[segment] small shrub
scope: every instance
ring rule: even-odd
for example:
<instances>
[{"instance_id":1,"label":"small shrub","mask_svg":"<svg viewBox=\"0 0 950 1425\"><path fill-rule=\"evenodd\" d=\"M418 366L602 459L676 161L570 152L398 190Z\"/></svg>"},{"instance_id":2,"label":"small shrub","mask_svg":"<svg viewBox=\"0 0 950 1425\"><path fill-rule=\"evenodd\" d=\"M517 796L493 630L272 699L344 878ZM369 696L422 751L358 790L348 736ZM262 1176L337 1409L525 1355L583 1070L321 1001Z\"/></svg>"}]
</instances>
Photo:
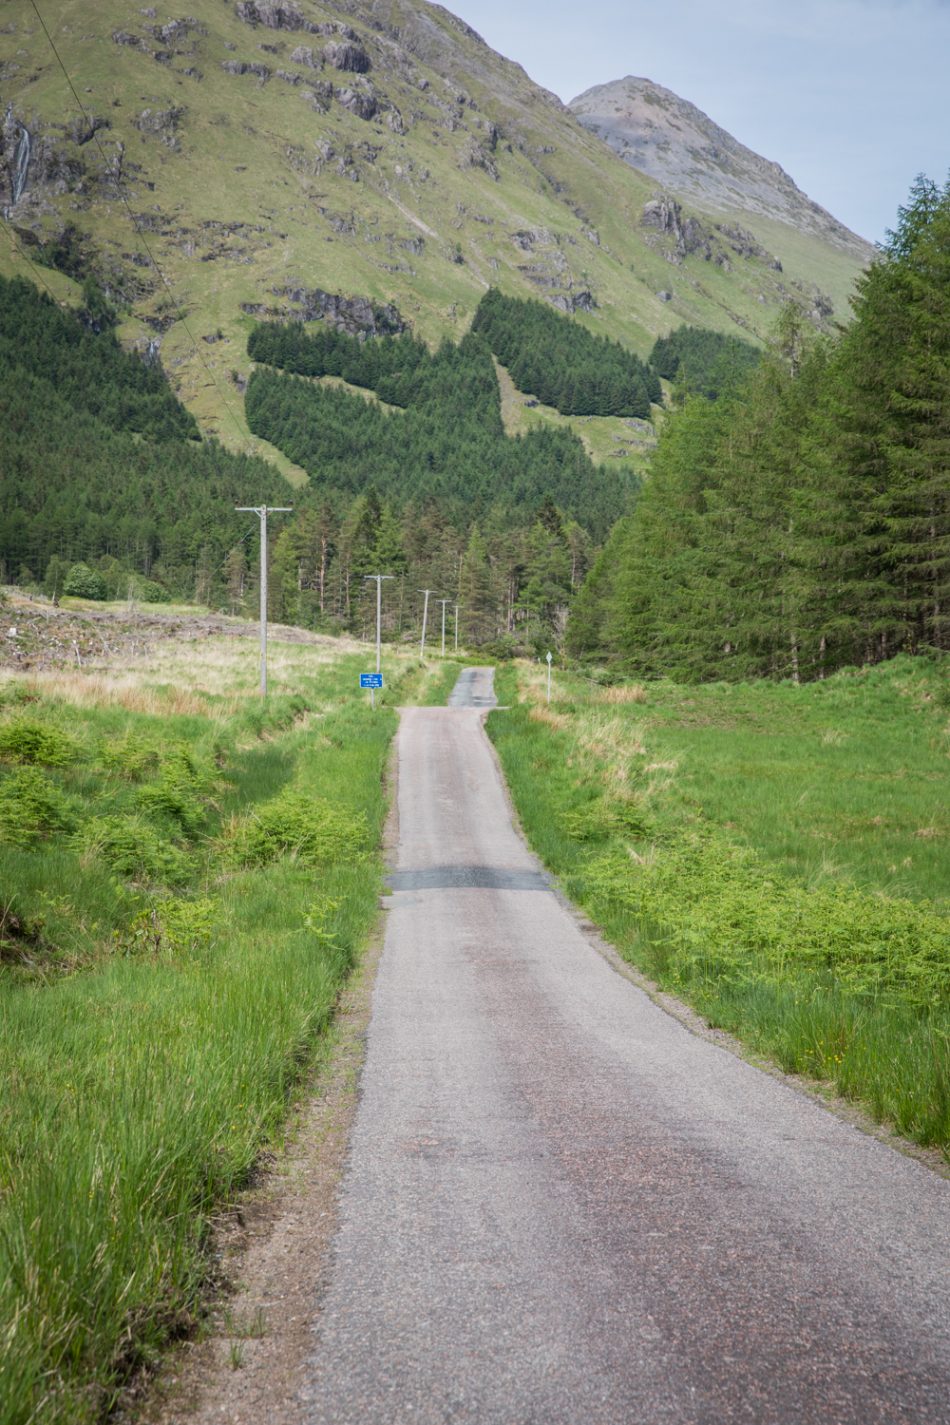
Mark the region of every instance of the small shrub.
<instances>
[{"instance_id":1,"label":"small shrub","mask_svg":"<svg viewBox=\"0 0 950 1425\"><path fill-rule=\"evenodd\" d=\"M506 661L511 660L516 657L519 650L517 642L510 634L504 634L495 639L481 645L479 649L479 654L489 660Z\"/></svg>"},{"instance_id":2,"label":"small shrub","mask_svg":"<svg viewBox=\"0 0 950 1425\"><path fill-rule=\"evenodd\" d=\"M43 917L37 916L29 917L17 914L9 903L0 907L0 962L30 963L45 950Z\"/></svg>"},{"instance_id":3,"label":"small shrub","mask_svg":"<svg viewBox=\"0 0 950 1425\"><path fill-rule=\"evenodd\" d=\"M143 602L156 603L167 603L171 601L171 594L157 582L140 576L132 576L129 581L128 595Z\"/></svg>"},{"instance_id":4,"label":"small shrub","mask_svg":"<svg viewBox=\"0 0 950 1425\"><path fill-rule=\"evenodd\" d=\"M84 598L97 601L104 601L108 595L107 587L102 575L82 562L72 565L66 577L63 587L63 593L70 596Z\"/></svg>"},{"instance_id":5,"label":"small shrub","mask_svg":"<svg viewBox=\"0 0 950 1425\"><path fill-rule=\"evenodd\" d=\"M599 842L616 835L640 838L652 835L654 828L642 805L632 798L610 800L598 799L587 803L580 807L560 814L559 823L564 832L573 840L580 842Z\"/></svg>"},{"instance_id":6,"label":"small shrub","mask_svg":"<svg viewBox=\"0 0 950 1425\"><path fill-rule=\"evenodd\" d=\"M178 824L186 836L192 837L198 834L205 826L211 801L211 792L216 784L215 768L201 762L188 747L179 747L171 752L161 766L157 780L141 787L138 793L139 804L149 813L167 816Z\"/></svg>"},{"instance_id":7,"label":"small shrub","mask_svg":"<svg viewBox=\"0 0 950 1425\"><path fill-rule=\"evenodd\" d=\"M133 782L141 781L156 771L160 763L160 749L155 745L130 732L126 736L107 745L102 754L102 763L108 769L114 771L127 780Z\"/></svg>"},{"instance_id":8,"label":"small shrub","mask_svg":"<svg viewBox=\"0 0 950 1425\"><path fill-rule=\"evenodd\" d=\"M70 829L74 820L71 808L65 796L38 767L26 766L15 770L0 786L0 839L17 846L28 848L33 846L39 841Z\"/></svg>"},{"instance_id":9,"label":"small shrub","mask_svg":"<svg viewBox=\"0 0 950 1425\"><path fill-rule=\"evenodd\" d=\"M74 835L73 843L83 854L104 861L114 873L128 880L138 880L169 884L180 884L187 878L189 867L188 859L181 850L162 837L156 829L141 817L116 815L89 818Z\"/></svg>"},{"instance_id":10,"label":"small shrub","mask_svg":"<svg viewBox=\"0 0 950 1425\"><path fill-rule=\"evenodd\" d=\"M79 756L80 746L75 740L57 729L33 720L19 718L0 725L0 758L20 763L53 767L67 765Z\"/></svg>"},{"instance_id":11,"label":"small shrub","mask_svg":"<svg viewBox=\"0 0 950 1425\"><path fill-rule=\"evenodd\" d=\"M298 791L288 790L236 823L232 831L232 853L240 865L265 865L283 856L289 856L308 865L320 865L357 859L366 852L368 835L364 816L346 812Z\"/></svg>"},{"instance_id":12,"label":"small shrub","mask_svg":"<svg viewBox=\"0 0 950 1425\"><path fill-rule=\"evenodd\" d=\"M323 951L337 953L340 949L339 932L328 928L339 910L341 901L326 896L312 903L304 920L305 926L312 936L315 942Z\"/></svg>"},{"instance_id":13,"label":"small shrub","mask_svg":"<svg viewBox=\"0 0 950 1425\"><path fill-rule=\"evenodd\" d=\"M212 898L185 899L170 898L154 904L134 918L128 932L121 942L121 951L126 955L161 955L176 956L209 949L219 908Z\"/></svg>"},{"instance_id":14,"label":"small shrub","mask_svg":"<svg viewBox=\"0 0 950 1425\"><path fill-rule=\"evenodd\" d=\"M37 693L20 683L12 682L0 688L0 707L11 706L25 706L39 703L41 699Z\"/></svg>"},{"instance_id":15,"label":"small shrub","mask_svg":"<svg viewBox=\"0 0 950 1425\"><path fill-rule=\"evenodd\" d=\"M574 809L560 813L557 820L565 834L572 840L583 843L604 841L613 833L614 828L603 800L599 799Z\"/></svg>"}]
</instances>

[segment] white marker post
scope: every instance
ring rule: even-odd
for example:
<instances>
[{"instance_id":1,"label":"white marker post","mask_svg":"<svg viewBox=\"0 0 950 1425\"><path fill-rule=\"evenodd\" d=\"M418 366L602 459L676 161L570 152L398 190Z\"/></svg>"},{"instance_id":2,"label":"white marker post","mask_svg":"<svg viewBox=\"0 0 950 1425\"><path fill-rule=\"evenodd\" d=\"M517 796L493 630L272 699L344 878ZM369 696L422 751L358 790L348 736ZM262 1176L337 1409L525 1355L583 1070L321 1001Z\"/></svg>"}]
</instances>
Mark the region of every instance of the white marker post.
<instances>
[{"instance_id":1,"label":"white marker post","mask_svg":"<svg viewBox=\"0 0 950 1425\"><path fill-rule=\"evenodd\" d=\"M549 705L551 698L551 670L553 655L549 650L546 655L547 667L547 702Z\"/></svg>"}]
</instances>

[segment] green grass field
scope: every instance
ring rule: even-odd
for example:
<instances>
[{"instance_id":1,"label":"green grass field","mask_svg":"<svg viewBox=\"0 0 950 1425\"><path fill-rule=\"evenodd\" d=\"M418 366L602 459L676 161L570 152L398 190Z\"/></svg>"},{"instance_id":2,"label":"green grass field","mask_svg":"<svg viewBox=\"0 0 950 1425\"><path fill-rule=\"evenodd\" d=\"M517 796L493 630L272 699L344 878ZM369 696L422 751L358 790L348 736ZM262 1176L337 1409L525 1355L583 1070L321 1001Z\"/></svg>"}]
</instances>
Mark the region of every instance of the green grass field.
<instances>
[{"instance_id":1,"label":"green grass field","mask_svg":"<svg viewBox=\"0 0 950 1425\"><path fill-rule=\"evenodd\" d=\"M522 669L517 704L511 712L491 715L489 725L527 834L545 861L631 962L785 1069L826 1081L910 1138L950 1150L950 681L944 664L899 659L888 665L810 686L772 685L681 687L666 683L602 687L574 675L557 674L552 704L546 704L541 670ZM501 677L500 698L513 703L518 695L507 670Z\"/></svg>"},{"instance_id":2,"label":"green grass field","mask_svg":"<svg viewBox=\"0 0 950 1425\"><path fill-rule=\"evenodd\" d=\"M356 677L372 662L355 644L272 645L268 705L257 698L257 650L251 640L212 638L199 645L161 644L147 672L78 669L0 683L0 1003L0 1353L0 1417L6 1425L94 1421L108 1412L124 1382L197 1319L210 1268L207 1250L212 1218L250 1175L263 1149L279 1141L291 1099L318 1064L339 989L374 924L381 881L380 839L386 808L384 776L399 700L441 701L455 673L401 651L385 650L387 687L373 713Z\"/></svg>"}]
</instances>

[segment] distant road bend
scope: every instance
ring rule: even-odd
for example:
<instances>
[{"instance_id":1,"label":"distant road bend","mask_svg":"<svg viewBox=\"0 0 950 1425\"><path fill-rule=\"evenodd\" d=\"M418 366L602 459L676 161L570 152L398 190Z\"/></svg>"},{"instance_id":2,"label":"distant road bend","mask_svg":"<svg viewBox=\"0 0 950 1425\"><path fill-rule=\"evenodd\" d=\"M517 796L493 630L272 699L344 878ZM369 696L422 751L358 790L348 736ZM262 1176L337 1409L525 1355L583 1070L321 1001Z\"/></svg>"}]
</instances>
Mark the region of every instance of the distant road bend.
<instances>
[{"instance_id":1,"label":"distant road bend","mask_svg":"<svg viewBox=\"0 0 950 1425\"><path fill-rule=\"evenodd\" d=\"M341 1198L340 1223L321 1306L305 1416L316 1425L655 1425L773 1422L777 1425L932 1425L950 1421L950 1183L834 1117L815 1102L690 1032L608 966L557 899L512 825L500 776L482 727L482 709L492 702L491 670L469 671L450 708L406 710L399 731L399 844L359 1106Z\"/></svg>"}]
</instances>

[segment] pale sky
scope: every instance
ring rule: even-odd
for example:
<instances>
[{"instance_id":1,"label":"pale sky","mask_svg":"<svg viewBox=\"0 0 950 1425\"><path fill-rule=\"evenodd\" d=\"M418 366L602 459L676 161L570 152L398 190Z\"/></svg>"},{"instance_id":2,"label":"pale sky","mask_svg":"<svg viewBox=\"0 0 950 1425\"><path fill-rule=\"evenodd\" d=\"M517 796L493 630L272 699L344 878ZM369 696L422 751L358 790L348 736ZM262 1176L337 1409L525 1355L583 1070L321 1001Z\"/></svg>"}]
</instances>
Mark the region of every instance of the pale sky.
<instances>
[{"instance_id":1,"label":"pale sky","mask_svg":"<svg viewBox=\"0 0 950 1425\"><path fill-rule=\"evenodd\" d=\"M474 27L492 47L522 65L531 77L567 102L591 86L629 75L647 77L693 103L745 145L782 166L808 195L865 238L880 242L919 171L942 183L950 171L950 0L718 0L714 5L690 0L459 0L447 6Z\"/></svg>"}]
</instances>

